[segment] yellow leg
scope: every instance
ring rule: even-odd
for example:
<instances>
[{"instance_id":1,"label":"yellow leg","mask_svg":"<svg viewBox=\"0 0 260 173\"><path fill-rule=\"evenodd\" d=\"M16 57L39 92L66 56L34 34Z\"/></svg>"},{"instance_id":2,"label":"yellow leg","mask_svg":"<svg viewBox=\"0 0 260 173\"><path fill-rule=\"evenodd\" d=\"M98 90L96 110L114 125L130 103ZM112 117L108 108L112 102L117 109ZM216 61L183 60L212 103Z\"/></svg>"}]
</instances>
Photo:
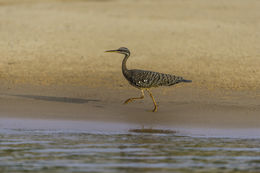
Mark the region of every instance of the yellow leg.
<instances>
[{"instance_id":1,"label":"yellow leg","mask_svg":"<svg viewBox=\"0 0 260 173\"><path fill-rule=\"evenodd\" d=\"M150 95L151 99L152 98L154 105L154 109L151 111L156 112L157 110L157 105L153 96L149 89L146 89L146 90Z\"/></svg>"},{"instance_id":2,"label":"yellow leg","mask_svg":"<svg viewBox=\"0 0 260 173\"><path fill-rule=\"evenodd\" d=\"M139 99L143 99L144 97L144 93L143 89L141 89L141 93L142 93L141 97L131 98L127 99L124 103L124 104L128 104L128 103L133 101L134 100Z\"/></svg>"}]
</instances>

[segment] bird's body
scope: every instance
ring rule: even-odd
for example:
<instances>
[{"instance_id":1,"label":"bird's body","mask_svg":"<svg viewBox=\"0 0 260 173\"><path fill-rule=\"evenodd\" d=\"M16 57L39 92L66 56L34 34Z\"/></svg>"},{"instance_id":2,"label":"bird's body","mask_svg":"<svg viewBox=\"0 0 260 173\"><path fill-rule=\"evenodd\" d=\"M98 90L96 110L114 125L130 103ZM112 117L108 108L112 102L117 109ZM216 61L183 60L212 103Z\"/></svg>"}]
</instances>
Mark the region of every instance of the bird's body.
<instances>
[{"instance_id":1,"label":"bird's body","mask_svg":"<svg viewBox=\"0 0 260 173\"><path fill-rule=\"evenodd\" d=\"M189 82L181 77L176 76L168 74L161 73L157 72L134 69L133 70L129 70L130 75L127 77L126 78L132 86L139 88L149 88L163 86L169 86L182 82Z\"/></svg>"},{"instance_id":2,"label":"bird's body","mask_svg":"<svg viewBox=\"0 0 260 173\"><path fill-rule=\"evenodd\" d=\"M153 87L164 86L169 86L174 85L181 82L191 82L191 80L186 80L181 77L173 75L156 72L143 70L135 69L128 70L126 66L127 59L128 59L130 55L130 51L126 48L122 47L116 50L110 50L105 52L115 52L120 53L125 55L125 56L122 62L122 72L124 76L128 81L131 85L141 90L143 96L135 98L131 98L125 101L125 105L126 104L136 99L142 99L144 98L144 94L143 90L144 90L148 91L154 103L154 107L153 112L157 112L157 106L152 94L149 90L149 89Z\"/></svg>"}]
</instances>

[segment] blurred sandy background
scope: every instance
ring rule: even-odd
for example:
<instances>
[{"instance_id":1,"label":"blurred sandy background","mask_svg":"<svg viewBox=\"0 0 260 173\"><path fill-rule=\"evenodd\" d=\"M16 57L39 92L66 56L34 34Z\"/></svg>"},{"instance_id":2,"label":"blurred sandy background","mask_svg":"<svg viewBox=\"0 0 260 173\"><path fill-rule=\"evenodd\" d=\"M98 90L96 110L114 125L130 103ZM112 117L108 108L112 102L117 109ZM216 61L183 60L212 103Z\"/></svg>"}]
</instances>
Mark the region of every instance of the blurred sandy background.
<instances>
[{"instance_id":1,"label":"blurred sandy background","mask_svg":"<svg viewBox=\"0 0 260 173\"><path fill-rule=\"evenodd\" d=\"M236 89L253 90L260 89L260 19L260 2L256 0L245 1L241 0L218 1L200 0L191 1L187 0L165 0L161 1L151 0L128 0L52 0L0 0L0 72L1 82L40 84L73 84L85 86L95 86L104 85L111 86L128 85L121 73L121 63L122 57L118 55L105 54L104 50L118 48L122 46L128 47L133 54L128 63L129 68L140 68L179 75L194 81L191 87Z\"/></svg>"},{"instance_id":2,"label":"blurred sandy background","mask_svg":"<svg viewBox=\"0 0 260 173\"><path fill-rule=\"evenodd\" d=\"M138 117L138 111L143 112L144 104L147 109L153 106L149 97L144 103L137 103L124 107L119 104L129 97L139 95L138 91L129 86L121 73L122 55L104 53L105 50L118 48L122 46L129 48L132 54L128 62L128 68L138 68L174 74L193 80L192 84L181 84L175 87L158 89L154 91L156 99L162 104L158 111L165 111L165 122L169 121L170 112L179 107L179 116L181 117L182 111L187 110L186 115L192 115L194 121L200 120L193 114L194 110L201 111L201 115L222 115L219 119L220 125L225 114L221 110L234 116L239 113L242 125L244 115L252 115L250 122L259 125L260 119L253 121L259 115L260 79L260 0L216 0L165 0L161 1L153 0L0 0L0 59L1 105L2 114L8 115L10 111L23 112L27 115L34 115L37 110L50 109L55 102L55 98L49 98L50 103L40 107L43 102L32 101L27 102L21 99L30 99L30 97L13 98L10 94L27 94L50 95L66 97L87 98L98 99L102 103L77 107L69 109L67 104L61 101L59 105L53 106L53 109L77 110L77 115L84 116L91 106L95 107L92 111L93 115L97 113L96 109L102 108L100 114L113 113L113 108L117 109L121 108L117 115L127 111L130 117L132 111L138 108L134 113ZM10 104L20 103L20 107L10 108ZM208 112L203 112L209 103ZM62 114L69 111L60 111L56 114ZM33 103L35 111L30 111ZM54 113L50 111L48 115L52 117ZM221 96L217 99L210 96ZM145 113L148 119L151 114ZM209 122L215 122L208 117ZM24 102L28 104L26 109ZM112 102L114 106L108 105ZM171 118L177 122L175 117ZM185 117L179 121L184 121Z\"/></svg>"}]
</instances>

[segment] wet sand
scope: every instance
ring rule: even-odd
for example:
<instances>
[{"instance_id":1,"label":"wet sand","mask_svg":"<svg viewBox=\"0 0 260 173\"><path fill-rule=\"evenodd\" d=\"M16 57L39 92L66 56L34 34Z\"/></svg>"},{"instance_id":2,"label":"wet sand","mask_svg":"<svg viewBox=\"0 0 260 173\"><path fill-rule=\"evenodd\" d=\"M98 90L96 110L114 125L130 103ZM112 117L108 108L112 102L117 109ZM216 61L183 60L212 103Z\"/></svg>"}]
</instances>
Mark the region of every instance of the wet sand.
<instances>
[{"instance_id":1,"label":"wet sand","mask_svg":"<svg viewBox=\"0 0 260 173\"><path fill-rule=\"evenodd\" d=\"M162 126L177 127L234 128L258 128L260 124L260 70L260 53L258 48L260 44L259 1L253 0L249 3L241 0L221 1L208 1L204 0L190 1L111 1L77 1L67 0L45 1L16 0L8 1L0 0L0 118L11 117L45 119L97 121L128 123L150 127ZM121 73L121 55L105 54L104 50L117 48L122 46L128 47L132 53L128 63L128 68L138 68L179 75L192 80L192 84L182 84L168 88L159 88L152 90L160 108L156 114L148 111L152 109L152 102L148 95L144 100L122 106L123 101L130 97L140 95L139 91L131 87L123 77Z\"/></svg>"},{"instance_id":2,"label":"wet sand","mask_svg":"<svg viewBox=\"0 0 260 173\"><path fill-rule=\"evenodd\" d=\"M240 92L236 93L235 92L219 93L216 92L206 95L207 91L192 89L186 87L182 88L172 88L163 92L164 88L160 89L154 89L153 92L158 103L159 107L158 112L154 113L150 111L154 106L148 94L143 101L137 101L127 105L123 105L124 100L131 96L140 95L138 89L123 89L119 90L96 88L72 87L60 89L56 88L49 89L39 88L27 90L23 88L10 89L6 92L0 94L0 103L1 117L44 119L91 121L97 121L115 123L128 123L137 125L141 128L143 126L150 128L156 128L162 126L167 126L173 128L183 128L181 127L191 128L258 128L260 123L260 119L259 115L260 111L259 101L258 97L250 97L245 93ZM67 94L63 94L65 90Z\"/></svg>"}]
</instances>

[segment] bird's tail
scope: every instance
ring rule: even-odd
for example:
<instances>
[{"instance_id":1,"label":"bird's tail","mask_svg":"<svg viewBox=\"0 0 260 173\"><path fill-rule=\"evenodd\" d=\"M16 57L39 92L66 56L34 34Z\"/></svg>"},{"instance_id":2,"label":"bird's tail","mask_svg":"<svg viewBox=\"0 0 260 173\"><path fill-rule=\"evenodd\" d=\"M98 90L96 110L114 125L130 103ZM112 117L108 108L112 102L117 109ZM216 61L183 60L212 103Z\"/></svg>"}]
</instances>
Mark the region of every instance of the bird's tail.
<instances>
[{"instance_id":1,"label":"bird's tail","mask_svg":"<svg viewBox=\"0 0 260 173\"><path fill-rule=\"evenodd\" d=\"M182 79L181 82L185 82L188 83L192 82L192 80L188 80Z\"/></svg>"}]
</instances>

